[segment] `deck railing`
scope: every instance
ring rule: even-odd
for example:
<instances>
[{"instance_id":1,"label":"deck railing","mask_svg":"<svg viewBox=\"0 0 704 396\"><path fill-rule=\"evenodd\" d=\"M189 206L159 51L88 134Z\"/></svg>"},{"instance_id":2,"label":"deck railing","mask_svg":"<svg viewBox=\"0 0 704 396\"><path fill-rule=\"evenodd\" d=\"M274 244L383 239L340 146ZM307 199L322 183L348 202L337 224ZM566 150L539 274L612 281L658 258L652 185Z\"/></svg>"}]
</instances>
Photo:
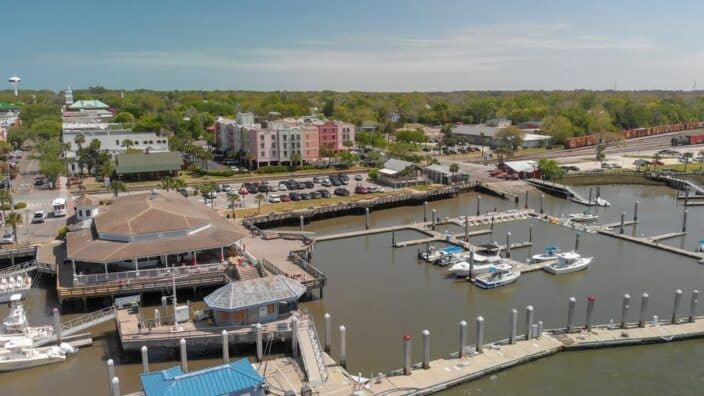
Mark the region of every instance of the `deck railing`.
<instances>
[{"instance_id":1,"label":"deck railing","mask_svg":"<svg viewBox=\"0 0 704 396\"><path fill-rule=\"evenodd\" d=\"M74 275L74 285L78 285L116 282L130 280L138 280L154 278L169 278L175 276L220 273L224 273L227 269L227 265L223 263L209 263L207 264L199 264L191 266L170 267L132 271L115 272L104 274Z\"/></svg>"}]
</instances>

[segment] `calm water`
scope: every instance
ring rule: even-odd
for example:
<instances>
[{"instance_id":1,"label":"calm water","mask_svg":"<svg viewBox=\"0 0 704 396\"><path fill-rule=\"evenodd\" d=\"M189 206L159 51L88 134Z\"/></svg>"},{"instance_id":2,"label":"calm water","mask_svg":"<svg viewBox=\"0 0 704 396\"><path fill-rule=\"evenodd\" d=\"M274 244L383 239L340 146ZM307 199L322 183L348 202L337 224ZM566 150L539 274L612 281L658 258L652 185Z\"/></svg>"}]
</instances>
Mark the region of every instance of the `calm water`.
<instances>
[{"instance_id":1,"label":"calm water","mask_svg":"<svg viewBox=\"0 0 704 396\"><path fill-rule=\"evenodd\" d=\"M635 298L631 316L634 320L641 292L650 293L650 313L669 317L675 288L683 288L687 302L690 289L704 290L704 268L693 260L607 237L591 234L582 235L580 245L581 254L596 257L588 271L557 277L541 272L526 273L514 285L490 291L481 290L463 281L449 277L446 270L416 261L417 247L392 249L390 233L321 243L316 246L313 262L328 274L329 280L324 299L305 303L314 314L321 334L323 312L332 313L334 327L343 324L347 327L348 362L351 372L361 371L365 374L402 367L402 335L414 336L414 361L420 361L420 332L425 328L430 330L433 357L443 356L457 349L457 322L464 319L471 322L480 314L486 319L486 340L505 338L508 333L508 314L513 306L521 311L529 304L535 307L536 320L543 320L547 328L565 325L568 297L575 296L578 300L577 318L583 321L587 296L597 296L595 320L601 323L619 319L622 294L628 292ZM449 390L447 394L553 395L572 394L700 394L704 376L704 343L695 340L691 342L560 354ZM116 360L123 393L139 390L140 357L119 352L113 322L93 330L95 344L64 363L20 372L2 374L2 395L44 394L48 388L57 394L102 394L107 388L105 361L109 357ZM602 196L612 202L611 208L596 208L602 223L618 222L623 210L631 220L634 200L640 201L640 225L626 228L629 233L651 235L681 230L683 207L674 200L674 193L668 188L636 186L602 187ZM533 225L534 252L550 244L572 250L576 231L541 222L524 222L495 225L493 239L503 242L508 231L512 233L512 241L528 240L528 228ZM422 221L423 206L385 210L372 213L371 227ZM689 207L688 236L662 242L691 249L704 237L704 208ZM465 194L454 199L430 203L442 217L475 214L475 194ZM56 295L43 289L34 289L28 304L33 324L46 323ZM365 221L363 215L313 222L305 228L323 234L360 229ZM582 211L584 207L546 196L546 210L554 214ZM177 365L176 356L170 351L151 355L151 367L157 369ZM514 208L514 203L482 195L482 210ZM191 358L189 365L194 368L220 363L217 352ZM396 233L397 240L416 239L420 234L408 231ZM530 255L530 249L513 250L513 257L522 260ZM539 207L539 192L530 196L530 207ZM332 355L337 359L339 342L335 331ZM492 236L475 237L474 242L491 241ZM251 351L242 349L240 355L248 355Z\"/></svg>"}]
</instances>

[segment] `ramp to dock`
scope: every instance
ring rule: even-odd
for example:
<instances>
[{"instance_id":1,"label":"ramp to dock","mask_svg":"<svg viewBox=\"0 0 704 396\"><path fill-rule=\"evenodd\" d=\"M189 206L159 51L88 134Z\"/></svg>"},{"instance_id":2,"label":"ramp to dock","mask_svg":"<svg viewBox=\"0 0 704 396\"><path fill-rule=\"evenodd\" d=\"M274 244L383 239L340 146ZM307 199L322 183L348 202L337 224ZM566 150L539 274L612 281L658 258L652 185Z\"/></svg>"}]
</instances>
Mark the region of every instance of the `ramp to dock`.
<instances>
[{"instance_id":1,"label":"ramp to dock","mask_svg":"<svg viewBox=\"0 0 704 396\"><path fill-rule=\"evenodd\" d=\"M577 203L587 206L595 206L597 202L586 199L569 186L537 179L526 179L527 182L545 192L555 195L561 196Z\"/></svg>"},{"instance_id":2,"label":"ramp to dock","mask_svg":"<svg viewBox=\"0 0 704 396\"><path fill-rule=\"evenodd\" d=\"M116 309L113 305L94 312L66 321L61 323L60 333L62 337L76 334L92 327L114 319ZM35 341L35 346L40 346L52 343L57 342L59 338L59 334L55 333L54 335Z\"/></svg>"},{"instance_id":3,"label":"ramp to dock","mask_svg":"<svg viewBox=\"0 0 704 396\"><path fill-rule=\"evenodd\" d=\"M301 357L309 383L314 386L318 386L327 381L328 375L323 353L313 321L309 319L304 319L298 322L297 335L298 345L301 353Z\"/></svg>"}]
</instances>

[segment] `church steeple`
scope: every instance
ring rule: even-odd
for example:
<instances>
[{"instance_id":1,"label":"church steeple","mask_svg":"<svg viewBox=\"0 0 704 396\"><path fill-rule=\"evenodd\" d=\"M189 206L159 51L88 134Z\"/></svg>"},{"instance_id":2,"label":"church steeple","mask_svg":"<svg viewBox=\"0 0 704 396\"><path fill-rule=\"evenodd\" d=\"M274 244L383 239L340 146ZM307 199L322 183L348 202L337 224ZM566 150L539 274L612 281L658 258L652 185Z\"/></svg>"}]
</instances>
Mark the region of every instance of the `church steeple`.
<instances>
[{"instance_id":1,"label":"church steeple","mask_svg":"<svg viewBox=\"0 0 704 396\"><path fill-rule=\"evenodd\" d=\"M67 86L67 88L65 92L65 101L66 105L70 105L74 103L72 92L70 86Z\"/></svg>"}]
</instances>

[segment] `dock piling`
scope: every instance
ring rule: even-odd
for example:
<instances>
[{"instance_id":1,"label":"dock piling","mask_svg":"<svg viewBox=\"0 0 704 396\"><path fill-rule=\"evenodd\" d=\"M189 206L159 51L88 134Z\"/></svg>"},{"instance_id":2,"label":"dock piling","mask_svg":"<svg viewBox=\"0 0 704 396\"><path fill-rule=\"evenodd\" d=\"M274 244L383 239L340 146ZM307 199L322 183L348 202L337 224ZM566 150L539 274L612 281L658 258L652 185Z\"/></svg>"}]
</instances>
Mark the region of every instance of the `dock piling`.
<instances>
[{"instance_id":1,"label":"dock piling","mask_svg":"<svg viewBox=\"0 0 704 396\"><path fill-rule=\"evenodd\" d=\"M59 343L63 342L63 339L61 327L61 316L58 308L54 306L52 313L53 313L54 325L54 330L57 336L57 339Z\"/></svg>"},{"instance_id":2,"label":"dock piling","mask_svg":"<svg viewBox=\"0 0 704 396\"><path fill-rule=\"evenodd\" d=\"M476 216L480 216L481 210L480 212L480 208L481 196L477 196L476 203Z\"/></svg>"},{"instance_id":3,"label":"dock piling","mask_svg":"<svg viewBox=\"0 0 704 396\"><path fill-rule=\"evenodd\" d=\"M411 344L412 338L410 335L406 335L403 337L404 343L404 352L403 356L404 362L404 375L411 375Z\"/></svg>"},{"instance_id":4,"label":"dock piling","mask_svg":"<svg viewBox=\"0 0 704 396\"><path fill-rule=\"evenodd\" d=\"M575 237L575 251L577 251L579 250L580 240L580 235L581 235L579 231L577 231Z\"/></svg>"},{"instance_id":5,"label":"dock piling","mask_svg":"<svg viewBox=\"0 0 704 396\"><path fill-rule=\"evenodd\" d=\"M481 315L476 318L476 351L479 353L483 353L484 335L484 319Z\"/></svg>"},{"instance_id":6,"label":"dock piling","mask_svg":"<svg viewBox=\"0 0 704 396\"><path fill-rule=\"evenodd\" d=\"M298 329L298 320L295 316L291 319L292 337L291 341L292 345L292 356L295 358L299 357L298 356L298 341L297 337Z\"/></svg>"},{"instance_id":7,"label":"dock piling","mask_svg":"<svg viewBox=\"0 0 704 396\"><path fill-rule=\"evenodd\" d=\"M631 298L630 294L626 293L623 297L622 307L621 318L621 328L623 329L627 328L627 320L628 312L630 308L630 302Z\"/></svg>"},{"instance_id":8,"label":"dock piling","mask_svg":"<svg viewBox=\"0 0 704 396\"><path fill-rule=\"evenodd\" d=\"M601 197L600 192L600 186L597 186L596 189L596 198L600 198Z\"/></svg>"},{"instance_id":9,"label":"dock piling","mask_svg":"<svg viewBox=\"0 0 704 396\"><path fill-rule=\"evenodd\" d=\"M687 217L688 211L689 210L685 209L683 215L683 221L682 228L682 232L685 233L687 232Z\"/></svg>"},{"instance_id":10,"label":"dock piling","mask_svg":"<svg viewBox=\"0 0 704 396\"><path fill-rule=\"evenodd\" d=\"M694 323L695 321L697 307L699 291L697 290L692 290L692 292L690 304L689 317L688 319L689 323Z\"/></svg>"},{"instance_id":11,"label":"dock piling","mask_svg":"<svg viewBox=\"0 0 704 396\"><path fill-rule=\"evenodd\" d=\"M623 212L621 213L620 228L620 234L623 234L624 232L625 216L625 212Z\"/></svg>"},{"instance_id":12,"label":"dock piling","mask_svg":"<svg viewBox=\"0 0 704 396\"><path fill-rule=\"evenodd\" d=\"M331 315L328 313L324 313L325 330L324 349L326 353L330 353L331 347L331 333L332 329L331 320Z\"/></svg>"},{"instance_id":13,"label":"dock piling","mask_svg":"<svg viewBox=\"0 0 704 396\"><path fill-rule=\"evenodd\" d=\"M225 364L228 364L230 360L229 357L229 336L227 330L223 329L221 333L222 337L222 350L223 360Z\"/></svg>"},{"instance_id":14,"label":"dock piling","mask_svg":"<svg viewBox=\"0 0 704 396\"><path fill-rule=\"evenodd\" d=\"M160 311L158 309L154 309L154 317L155 325L156 327L160 327L161 325Z\"/></svg>"},{"instance_id":15,"label":"dock piling","mask_svg":"<svg viewBox=\"0 0 704 396\"><path fill-rule=\"evenodd\" d=\"M304 231L304 222L305 220L303 215L299 216L299 219L300 231Z\"/></svg>"},{"instance_id":16,"label":"dock piling","mask_svg":"<svg viewBox=\"0 0 704 396\"><path fill-rule=\"evenodd\" d=\"M181 368L184 372L188 372L187 351L187 347L186 340L182 338L181 338L179 342L180 350Z\"/></svg>"},{"instance_id":17,"label":"dock piling","mask_svg":"<svg viewBox=\"0 0 704 396\"><path fill-rule=\"evenodd\" d=\"M529 241L532 245L533 239L533 227L531 224L529 227Z\"/></svg>"},{"instance_id":18,"label":"dock piling","mask_svg":"<svg viewBox=\"0 0 704 396\"><path fill-rule=\"evenodd\" d=\"M257 361L260 362L263 360L263 348L262 331L262 327L260 323L256 323L255 327L256 347Z\"/></svg>"},{"instance_id":19,"label":"dock piling","mask_svg":"<svg viewBox=\"0 0 704 396\"><path fill-rule=\"evenodd\" d=\"M107 362L108 376L108 380L110 391L110 396L116 396L113 394L113 390L111 386L112 380L115 376L114 362L113 359L108 359Z\"/></svg>"},{"instance_id":20,"label":"dock piling","mask_svg":"<svg viewBox=\"0 0 704 396\"><path fill-rule=\"evenodd\" d=\"M636 222L638 221L638 213L639 201L636 200L634 204L634 210L633 217L633 221Z\"/></svg>"},{"instance_id":21,"label":"dock piling","mask_svg":"<svg viewBox=\"0 0 704 396\"><path fill-rule=\"evenodd\" d=\"M544 203L545 195L543 194L541 194L540 207L540 213L543 214L544 214Z\"/></svg>"},{"instance_id":22,"label":"dock piling","mask_svg":"<svg viewBox=\"0 0 704 396\"><path fill-rule=\"evenodd\" d=\"M590 187L589 190L588 203L591 204L592 202L592 187Z\"/></svg>"},{"instance_id":23,"label":"dock piling","mask_svg":"<svg viewBox=\"0 0 704 396\"><path fill-rule=\"evenodd\" d=\"M369 222L370 210L369 208L365 208L365 230L368 230L369 228Z\"/></svg>"},{"instance_id":24,"label":"dock piling","mask_svg":"<svg viewBox=\"0 0 704 396\"><path fill-rule=\"evenodd\" d=\"M111 381L111 390L112 396L119 396L121 395L120 388L119 378L117 377L113 377Z\"/></svg>"},{"instance_id":25,"label":"dock piling","mask_svg":"<svg viewBox=\"0 0 704 396\"><path fill-rule=\"evenodd\" d=\"M149 373L149 364L148 351L148 347L146 346L142 346L141 349L141 356L143 368L143 373Z\"/></svg>"},{"instance_id":26,"label":"dock piling","mask_svg":"<svg viewBox=\"0 0 704 396\"><path fill-rule=\"evenodd\" d=\"M469 221L466 217L465 219L464 230L464 241L467 242L468 242L469 234Z\"/></svg>"},{"instance_id":27,"label":"dock piling","mask_svg":"<svg viewBox=\"0 0 704 396\"><path fill-rule=\"evenodd\" d=\"M678 319L677 317L680 305L681 305L682 291L681 289L676 289L675 294L673 310L671 322L674 324L678 323Z\"/></svg>"},{"instance_id":28,"label":"dock piling","mask_svg":"<svg viewBox=\"0 0 704 396\"><path fill-rule=\"evenodd\" d=\"M422 365L423 369L429 369L430 367L430 332L427 328L422 331L423 343L423 361Z\"/></svg>"},{"instance_id":29,"label":"dock piling","mask_svg":"<svg viewBox=\"0 0 704 396\"><path fill-rule=\"evenodd\" d=\"M432 209L431 214L431 222L432 230L435 231L436 227L436 209Z\"/></svg>"},{"instance_id":30,"label":"dock piling","mask_svg":"<svg viewBox=\"0 0 704 396\"><path fill-rule=\"evenodd\" d=\"M593 313L595 301L596 301L596 297L592 296L588 296L588 303L587 307L586 318L585 329L589 331L591 330Z\"/></svg>"},{"instance_id":31,"label":"dock piling","mask_svg":"<svg viewBox=\"0 0 704 396\"><path fill-rule=\"evenodd\" d=\"M544 325L543 321L538 321L537 326L537 331L535 335L535 338L541 338L543 331Z\"/></svg>"},{"instance_id":32,"label":"dock piling","mask_svg":"<svg viewBox=\"0 0 704 396\"><path fill-rule=\"evenodd\" d=\"M524 209L528 209L528 197L529 193L527 189L525 192L525 200Z\"/></svg>"},{"instance_id":33,"label":"dock piling","mask_svg":"<svg viewBox=\"0 0 704 396\"><path fill-rule=\"evenodd\" d=\"M459 358L461 358L465 356L465 348L467 341L467 323L464 319L459 322Z\"/></svg>"},{"instance_id":34,"label":"dock piling","mask_svg":"<svg viewBox=\"0 0 704 396\"><path fill-rule=\"evenodd\" d=\"M395 231L392 231L392 247L396 245Z\"/></svg>"},{"instance_id":35,"label":"dock piling","mask_svg":"<svg viewBox=\"0 0 704 396\"><path fill-rule=\"evenodd\" d=\"M648 305L649 297L648 293L643 293L641 297L641 302L639 320L639 327L643 328L645 325L646 316Z\"/></svg>"},{"instance_id":36,"label":"dock piling","mask_svg":"<svg viewBox=\"0 0 704 396\"><path fill-rule=\"evenodd\" d=\"M511 248L510 241L511 233L509 230L506 235L506 252L505 256L506 258L510 258L511 256Z\"/></svg>"},{"instance_id":37,"label":"dock piling","mask_svg":"<svg viewBox=\"0 0 704 396\"><path fill-rule=\"evenodd\" d=\"M526 324L525 339L528 340L531 338L533 321L534 317L534 307L530 305L526 307Z\"/></svg>"},{"instance_id":38,"label":"dock piling","mask_svg":"<svg viewBox=\"0 0 704 396\"><path fill-rule=\"evenodd\" d=\"M576 298L574 297L570 297L569 300L568 314L566 330L568 334L569 333L573 330L574 324L574 320L576 304Z\"/></svg>"},{"instance_id":39,"label":"dock piling","mask_svg":"<svg viewBox=\"0 0 704 396\"><path fill-rule=\"evenodd\" d=\"M423 221L424 223L427 222L428 208L428 202L426 201L424 201L424 212Z\"/></svg>"},{"instance_id":40,"label":"dock piling","mask_svg":"<svg viewBox=\"0 0 704 396\"><path fill-rule=\"evenodd\" d=\"M537 324L533 324L530 329L530 339L535 338L537 338L538 325Z\"/></svg>"},{"instance_id":41,"label":"dock piling","mask_svg":"<svg viewBox=\"0 0 704 396\"><path fill-rule=\"evenodd\" d=\"M166 318L168 317L168 313L167 308L168 297L166 296L162 296L161 299L162 315Z\"/></svg>"},{"instance_id":42,"label":"dock piling","mask_svg":"<svg viewBox=\"0 0 704 396\"><path fill-rule=\"evenodd\" d=\"M339 327L340 337L340 364L343 368L347 369L346 338L346 329L344 325L340 325Z\"/></svg>"}]
</instances>

